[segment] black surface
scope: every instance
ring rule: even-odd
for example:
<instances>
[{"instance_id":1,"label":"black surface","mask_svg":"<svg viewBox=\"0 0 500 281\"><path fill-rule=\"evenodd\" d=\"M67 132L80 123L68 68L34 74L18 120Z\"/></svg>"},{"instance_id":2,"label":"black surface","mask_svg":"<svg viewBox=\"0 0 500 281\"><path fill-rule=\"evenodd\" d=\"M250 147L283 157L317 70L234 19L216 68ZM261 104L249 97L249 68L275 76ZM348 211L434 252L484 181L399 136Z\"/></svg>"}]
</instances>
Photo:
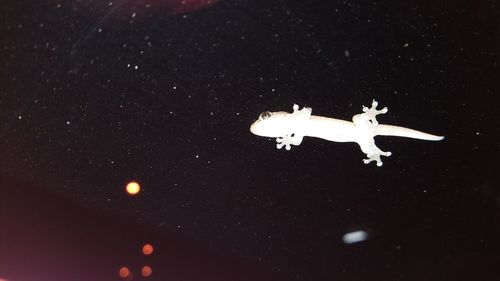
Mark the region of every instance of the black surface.
<instances>
[{"instance_id":1,"label":"black surface","mask_svg":"<svg viewBox=\"0 0 500 281\"><path fill-rule=\"evenodd\" d=\"M251 264L292 280L497 280L500 266L499 171L497 160L500 153L497 105L499 90L499 5L497 1L380 2L292 1L223 1L189 13L177 12L168 4L152 1L149 7L141 1L117 1L112 4L89 1L1 1L0 5L0 169L3 176L31 183L101 216L147 226L141 237L174 235L238 262ZM252 135L247 129L262 111L292 110L292 103L311 106L314 114L349 119L375 98L390 110L378 122L399 125L447 136L441 143L386 137L377 139L378 146L393 153L381 168L361 163L364 156L357 146L308 138L290 151L276 150L274 141ZM343 245L342 234L360 229L369 231L369 240L358 244ZM14 196L20 213L32 213L29 203L34 195L26 189ZM124 184L133 178L144 186L140 196L130 198L123 191ZM51 213L42 220L64 234L66 221ZM19 281L40 279L11 274L0 267L0 277ZM109 255L107 274L116 275L116 256ZM150 280L171 280L161 274L163 266L156 266ZM87 223L84 230L99 235L103 225ZM2 231L16 215L12 207L0 226ZM143 242L131 236L122 241L130 246ZM14 237L0 236L1 242L14 240L19 232L12 231ZM76 250L72 259L87 258ZM207 275L205 280L222 280Z\"/></svg>"}]
</instances>

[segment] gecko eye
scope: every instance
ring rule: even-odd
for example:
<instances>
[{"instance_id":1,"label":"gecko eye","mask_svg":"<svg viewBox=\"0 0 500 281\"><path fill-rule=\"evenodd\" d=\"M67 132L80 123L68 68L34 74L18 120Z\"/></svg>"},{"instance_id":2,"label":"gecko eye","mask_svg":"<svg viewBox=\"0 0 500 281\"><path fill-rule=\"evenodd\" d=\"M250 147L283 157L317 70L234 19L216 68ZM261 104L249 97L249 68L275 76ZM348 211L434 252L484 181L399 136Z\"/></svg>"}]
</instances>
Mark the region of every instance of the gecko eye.
<instances>
[{"instance_id":1,"label":"gecko eye","mask_svg":"<svg viewBox=\"0 0 500 281\"><path fill-rule=\"evenodd\" d=\"M259 117L259 118L263 120L268 118L271 117L271 112L267 111L262 113L261 113Z\"/></svg>"}]
</instances>

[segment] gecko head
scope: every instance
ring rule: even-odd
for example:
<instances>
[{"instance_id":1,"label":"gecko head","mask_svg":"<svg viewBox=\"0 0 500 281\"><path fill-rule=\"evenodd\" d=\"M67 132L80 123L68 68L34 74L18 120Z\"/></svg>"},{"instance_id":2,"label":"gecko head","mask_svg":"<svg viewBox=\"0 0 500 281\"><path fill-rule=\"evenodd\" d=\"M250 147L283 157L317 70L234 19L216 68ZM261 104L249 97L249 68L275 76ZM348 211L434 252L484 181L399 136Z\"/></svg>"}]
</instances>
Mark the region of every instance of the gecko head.
<instances>
[{"instance_id":1,"label":"gecko head","mask_svg":"<svg viewBox=\"0 0 500 281\"><path fill-rule=\"evenodd\" d=\"M287 117L288 113L286 112L271 112L267 111L260 114L258 119L250 126L250 131L254 134L259 136L268 137L280 137L284 136L287 132L288 125L289 121Z\"/></svg>"}]
</instances>

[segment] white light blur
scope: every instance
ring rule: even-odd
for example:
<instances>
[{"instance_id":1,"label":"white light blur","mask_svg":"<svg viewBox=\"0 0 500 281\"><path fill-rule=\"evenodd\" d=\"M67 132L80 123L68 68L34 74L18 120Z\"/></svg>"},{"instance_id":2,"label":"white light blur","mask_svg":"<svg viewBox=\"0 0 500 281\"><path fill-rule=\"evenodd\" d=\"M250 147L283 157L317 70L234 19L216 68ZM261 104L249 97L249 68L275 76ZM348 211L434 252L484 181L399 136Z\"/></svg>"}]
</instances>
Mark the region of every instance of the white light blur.
<instances>
[{"instance_id":1,"label":"white light blur","mask_svg":"<svg viewBox=\"0 0 500 281\"><path fill-rule=\"evenodd\" d=\"M365 231L360 230L358 231L350 232L343 235L343 242L347 244L351 244L361 242L368 239L368 233Z\"/></svg>"}]
</instances>

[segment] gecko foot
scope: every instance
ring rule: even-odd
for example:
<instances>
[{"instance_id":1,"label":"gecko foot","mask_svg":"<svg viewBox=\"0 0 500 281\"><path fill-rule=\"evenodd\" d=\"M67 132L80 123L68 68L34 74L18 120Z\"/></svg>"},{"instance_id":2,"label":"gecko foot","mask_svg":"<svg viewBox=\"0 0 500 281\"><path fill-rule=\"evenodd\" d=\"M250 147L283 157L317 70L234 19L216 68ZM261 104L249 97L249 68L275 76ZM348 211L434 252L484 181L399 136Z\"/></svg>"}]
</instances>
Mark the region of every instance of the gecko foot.
<instances>
[{"instance_id":1,"label":"gecko foot","mask_svg":"<svg viewBox=\"0 0 500 281\"><path fill-rule=\"evenodd\" d=\"M381 156L385 156L387 157L392 155L392 153L390 152L384 152L377 148L373 153L367 154L368 159L363 159L363 161L366 165L367 164L373 161L376 161L377 166L379 166L379 167L383 165L383 163L381 160Z\"/></svg>"},{"instance_id":2,"label":"gecko foot","mask_svg":"<svg viewBox=\"0 0 500 281\"><path fill-rule=\"evenodd\" d=\"M383 114L387 113L389 108L385 107L383 109L377 110L376 107L378 106L378 102L374 99L372 102L371 108L365 107L364 105L362 109L364 113L369 119L374 126L378 125L378 121L376 119L376 115Z\"/></svg>"},{"instance_id":3,"label":"gecko foot","mask_svg":"<svg viewBox=\"0 0 500 281\"><path fill-rule=\"evenodd\" d=\"M290 137L284 136L285 137L280 137L276 138L277 145L276 145L278 149L281 149L284 145L286 150L290 150L291 148L291 142Z\"/></svg>"},{"instance_id":4,"label":"gecko foot","mask_svg":"<svg viewBox=\"0 0 500 281\"><path fill-rule=\"evenodd\" d=\"M293 134L288 134L282 137L277 137L276 140L277 144L277 148L280 149L281 149L284 145L286 150L290 150L291 149L291 145L300 145L301 141L302 143L303 136L297 135L299 134L291 133Z\"/></svg>"},{"instance_id":5,"label":"gecko foot","mask_svg":"<svg viewBox=\"0 0 500 281\"><path fill-rule=\"evenodd\" d=\"M309 119L310 115L311 117L312 109L309 107L303 107L303 108L299 110L299 106L297 104L293 104L293 111L291 115L291 116L295 118L299 118L303 120Z\"/></svg>"}]
</instances>

